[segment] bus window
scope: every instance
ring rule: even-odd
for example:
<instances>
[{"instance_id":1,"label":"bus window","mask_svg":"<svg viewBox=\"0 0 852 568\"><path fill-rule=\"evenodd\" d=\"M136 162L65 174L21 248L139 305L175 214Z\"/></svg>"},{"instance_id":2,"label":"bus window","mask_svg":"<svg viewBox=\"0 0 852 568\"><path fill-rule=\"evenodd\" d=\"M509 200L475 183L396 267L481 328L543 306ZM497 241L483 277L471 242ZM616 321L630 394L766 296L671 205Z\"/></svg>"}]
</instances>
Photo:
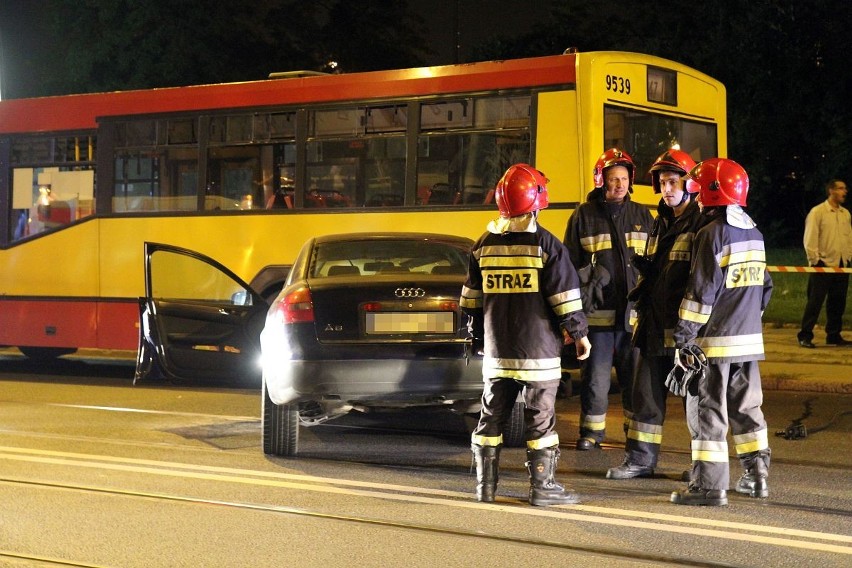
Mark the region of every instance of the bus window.
<instances>
[{"instance_id":1,"label":"bus window","mask_svg":"<svg viewBox=\"0 0 852 568\"><path fill-rule=\"evenodd\" d=\"M185 148L164 148L160 147L148 150L116 151L113 205L113 211L120 212L145 211L197 211L198 153L197 147Z\"/></svg>"},{"instance_id":2,"label":"bus window","mask_svg":"<svg viewBox=\"0 0 852 568\"><path fill-rule=\"evenodd\" d=\"M422 205L485 204L488 190L494 187L502 174L513 163L528 162L530 158L530 140L528 131L466 134L450 133L421 137L418 155L418 188L426 188L418 193Z\"/></svg>"},{"instance_id":3,"label":"bus window","mask_svg":"<svg viewBox=\"0 0 852 568\"><path fill-rule=\"evenodd\" d=\"M244 210L287 207L288 198L292 207L292 194L295 159L295 127L296 117L294 112L281 112L218 116L210 117L207 180L204 199L204 210ZM281 143L270 144L270 140Z\"/></svg>"},{"instance_id":4,"label":"bus window","mask_svg":"<svg viewBox=\"0 0 852 568\"><path fill-rule=\"evenodd\" d=\"M311 114L311 134L307 146L307 179L304 206L309 207L399 206L404 204L406 156L407 107L403 105L379 106L316 111Z\"/></svg>"},{"instance_id":5,"label":"bus window","mask_svg":"<svg viewBox=\"0 0 852 568\"><path fill-rule=\"evenodd\" d=\"M616 147L625 149L636 164L636 184L652 185L648 170L653 162L662 152L676 145L691 156L696 162L718 155L718 141L717 124L690 120L659 114L654 114L606 105L605 109L604 126L604 148Z\"/></svg>"},{"instance_id":6,"label":"bus window","mask_svg":"<svg viewBox=\"0 0 852 568\"><path fill-rule=\"evenodd\" d=\"M264 207L264 193L262 185L261 146L212 147L209 152L207 185L204 206L204 210L247 210Z\"/></svg>"},{"instance_id":7,"label":"bus window","mask_svg":"<svg viewBox=\"0 0 852 568\"><path fill-rule=\"evenodd\" d=\"M25 137L17 139L12 143L10 151L12 195L9 234L12 241L64 226L94 214L94 171L95 137L88 135L55 137L51 136Z\"/></svg>"},{"instance_id":8,"label":"bus window","mask_svg":"<svg viewBox=\"0 0 852 568\"><path fill-rule=\"evenodd\" d=\"M179 118L127 120L114 123L115 148L112 210L117 212L150 211L194 211L198 209L198 119L181 117Z\"/></svg>"},{"instance_id":9,"label":"bus window","mask_svg":"<svg viewBox=\"0 0 852 568\"><path fill-rule=\"evenodd\" d=\"M418 204L439 205L487 204L490 200L490 191L508 167L514 163L530 161L530 96L494 97L424 104L421 113L421 132L418 142L418 165L417 172Z\"/></svg>"}]
</instances>

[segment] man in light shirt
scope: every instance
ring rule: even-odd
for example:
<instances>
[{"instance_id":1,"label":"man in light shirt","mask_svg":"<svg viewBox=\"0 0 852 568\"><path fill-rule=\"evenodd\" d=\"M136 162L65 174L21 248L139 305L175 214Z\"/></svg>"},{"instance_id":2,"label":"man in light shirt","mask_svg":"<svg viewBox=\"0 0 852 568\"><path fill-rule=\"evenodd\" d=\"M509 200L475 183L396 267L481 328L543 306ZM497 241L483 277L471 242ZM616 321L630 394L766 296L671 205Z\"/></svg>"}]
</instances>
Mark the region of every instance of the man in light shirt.
<instances>
[{"instance_id":1,"label":"man in light shirt","mask_svg":"<svg viewBox=\"0 0 852 568\"><path fill-rule=\"evenodd\" d=\"M811 209L806 219L803 242L809 265L814 267L845 268L852 266L852 221L849 210L843 207L848 192L845 181L834 179L826 185L827 200ZM842 321L845 310L849 278L849 273L816 272L809 275L807 291L807 301L798 338L799 346L806 348L815 348L813 329L818 319L824 302L826 307L826 345L848 346L852 343L841 336Z\"/></svg>"}]
</instances>

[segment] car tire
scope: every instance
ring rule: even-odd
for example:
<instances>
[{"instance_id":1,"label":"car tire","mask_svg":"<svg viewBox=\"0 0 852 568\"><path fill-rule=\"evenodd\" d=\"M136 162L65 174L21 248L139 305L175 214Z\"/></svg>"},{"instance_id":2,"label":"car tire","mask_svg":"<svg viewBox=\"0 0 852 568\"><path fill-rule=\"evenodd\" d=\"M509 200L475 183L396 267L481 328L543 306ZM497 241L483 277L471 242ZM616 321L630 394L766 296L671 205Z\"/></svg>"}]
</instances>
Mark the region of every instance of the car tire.
<instances>
[{"instance_id":1,"label":"car tire","mask_svg":"<svg viewBox=\"0 0 852 568\"><path fill-rule=\"evenodd\" d=\"M298 404L292 404L276 405L270 398L264 381L262 387L262 440L264 454L286 457L296 456L298 452L298 435L299 423Z\"/></svg>"},{"instance_id":2,"label":"car tire","mask_svg":"<svg viewBox=\"0 0 852 568\"><path fill-rule=\"evenodd\" d=\"M512 411L505 425L503 435L504 445L508 447L526 447L526 442L525 429L524 412L525 404L521 401L515 401Z\"/></svg>"}]
</instances>

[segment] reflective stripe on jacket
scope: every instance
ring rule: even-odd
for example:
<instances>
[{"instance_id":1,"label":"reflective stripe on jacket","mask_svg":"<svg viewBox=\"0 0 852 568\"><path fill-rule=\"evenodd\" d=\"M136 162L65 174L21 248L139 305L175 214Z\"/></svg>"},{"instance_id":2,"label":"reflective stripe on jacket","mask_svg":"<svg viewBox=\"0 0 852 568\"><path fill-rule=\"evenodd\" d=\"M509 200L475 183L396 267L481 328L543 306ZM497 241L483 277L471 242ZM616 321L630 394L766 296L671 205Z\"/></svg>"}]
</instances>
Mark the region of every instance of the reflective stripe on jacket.
<instances>
[{"instance_id":1,"label":"reflective stripe on jacket","mask_svg":"<svg viewBox=\"0 0 852 568\"><path fill-rule=\"evenodd\" d=\"M484 341L483 378L511 378L526 381L561 379L561 351L564 339L560 327L566 330L572 338L578 339L587 335L587 325L581 304L578 276L562 243L551 233L539 226L534 232L485 233L473 246L467 280L463 288L460 302L463 312L469 316L469 329L473 337Z\"/></svg>"},{"instance_id":2,"label":"reflective stripe on jacket","mask_svg":"<svg viewBox=\"0 0 852 568\"><path fill-rule=\"evenodd\" d=\"M647 208L630 200L629 195L621 205L611 206L605 202L603 188L598 188L589 193L588 200L576 209L569 220L563 242L569 250L571 260L577 270L591 264L602 266L611 274L610 282L603 289L604 304L593 309L589 305L584 307L591 327L601 330L623 329L631 332L635 313L632 302L628 302L627 294L636 284L639 272L632 266L631 257L635 254L644 255L653 219Z\"/></svg>"},{"instance_id":3,"label":"reflective stripe on jacket","mask_svg":"<svg viewBox=\"0 0 852 568\"><path fill-rule=\"evenodd\" d=\"M697 232L694 240L690 279L679 309L679 319L673 334L675 342L679 345L693 342L702 348L711 362L735 362L764 360L764 353L761 317L771 295L772 281L766 267L763 236L757 228L746 229L735 227L727 223L724 208L712 208L717 211L705 211L702 215L716 216Z\"/></svg>"}]
</instances>

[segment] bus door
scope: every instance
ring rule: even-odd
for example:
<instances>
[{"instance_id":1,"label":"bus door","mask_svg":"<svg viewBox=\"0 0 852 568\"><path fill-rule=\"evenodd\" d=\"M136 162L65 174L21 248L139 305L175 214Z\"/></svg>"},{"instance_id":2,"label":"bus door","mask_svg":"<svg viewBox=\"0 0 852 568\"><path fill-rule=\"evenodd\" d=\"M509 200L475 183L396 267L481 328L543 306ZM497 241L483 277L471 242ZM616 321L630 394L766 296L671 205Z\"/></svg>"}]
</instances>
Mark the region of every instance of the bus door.
<instances>
[{"instance_id":1,"label":"bus door","mask_svg":"<svg viewBox=\"0 0 852 568\"><path fill-rule=\"evenodd\" d=\"M146 379L161 379L181 381L225 383L236 386L260 386L260 336L268 306L263 298L232 272L214 260L190 250L163 244L145 242L145 297L140 298L140 340L135 381Z\"/></svg>"}]
</instances>

